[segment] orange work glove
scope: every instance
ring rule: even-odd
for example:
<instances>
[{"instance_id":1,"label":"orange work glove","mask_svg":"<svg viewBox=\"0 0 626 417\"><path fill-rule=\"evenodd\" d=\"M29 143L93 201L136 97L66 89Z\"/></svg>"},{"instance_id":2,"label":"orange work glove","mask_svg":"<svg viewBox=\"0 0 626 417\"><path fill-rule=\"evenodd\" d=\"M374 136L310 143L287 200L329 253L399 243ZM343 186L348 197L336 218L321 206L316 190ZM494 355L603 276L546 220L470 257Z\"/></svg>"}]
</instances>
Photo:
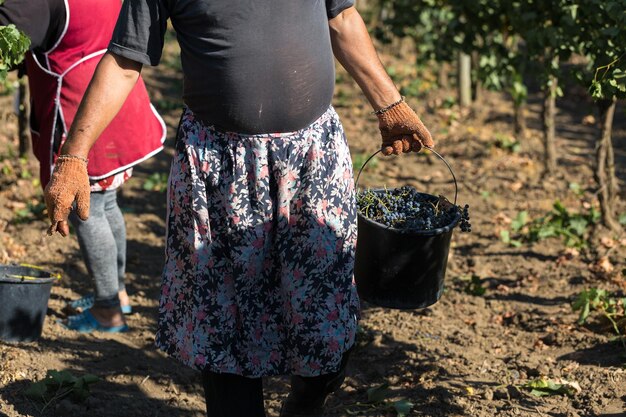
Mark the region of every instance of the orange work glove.
<instances>
[{"instance_id":1,"label":"orange work glove","mask_svg":"<svg viewBox=\"0 0 626 417\"><path fill-rule=\"evenodd\" d=\"M388 155L393 154L397 155L408 152L419 152L423 146L434 147L434 142L430 133L415 112L403 100L387 108L375 112L379 120L379 127L382 138L381 150L384 155Z\"/></svg>"},{"instance_id":2,"label":"orange work glove","mask_svg":"<svg viewBox=\"0 0 626 417\"><path fill-rule=\"evenodd\" d=\"M48 212L48 215L51 221L51 225L48 230L48 235L53 235L57 230L61 235L66 236L69 232L69 228L67 224L67 220L73 204L76 200L76 205L77 215L83 220L87 220L89 214L90 196L90 185L87 170L87 161L82 158L68 155L62 155L57 159L54 171L44 193L44 197Z\"/></svg>"}]
</instances>

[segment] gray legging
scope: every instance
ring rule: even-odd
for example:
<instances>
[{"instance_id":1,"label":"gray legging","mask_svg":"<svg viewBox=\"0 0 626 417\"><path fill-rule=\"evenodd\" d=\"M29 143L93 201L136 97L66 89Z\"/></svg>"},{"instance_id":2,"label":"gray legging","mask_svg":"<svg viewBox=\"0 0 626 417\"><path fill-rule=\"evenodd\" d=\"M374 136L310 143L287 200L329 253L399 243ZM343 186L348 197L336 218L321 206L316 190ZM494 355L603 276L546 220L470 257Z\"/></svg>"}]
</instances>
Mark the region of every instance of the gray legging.
<instances>
[{"instance_id":1,"label":"gray legging","mask_svg":"<svg viewBox=\"0 0 626 417\"><path fill-rule=\"evenodd\" d=\"M120 305L118 292L125 289L124 280L126 261L126 230L123 215L117 203L117 193L115 189L101 192L91 192L89 217L87 221L81 221L73 210L69 218L76 231L80 248L90 276L95 280L95 299L94 306L106 308L116 307Z\"/></svg>"}]
</instances>

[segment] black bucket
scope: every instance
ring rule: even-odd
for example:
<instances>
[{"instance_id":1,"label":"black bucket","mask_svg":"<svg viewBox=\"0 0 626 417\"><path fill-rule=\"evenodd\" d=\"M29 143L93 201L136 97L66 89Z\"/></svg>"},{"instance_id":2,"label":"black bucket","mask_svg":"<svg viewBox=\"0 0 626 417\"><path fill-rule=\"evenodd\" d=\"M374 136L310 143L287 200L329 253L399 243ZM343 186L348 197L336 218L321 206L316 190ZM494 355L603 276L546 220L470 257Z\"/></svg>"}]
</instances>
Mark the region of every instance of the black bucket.
<instances>
[{"instance_id":1,"label":"black bucket","mask_svg":"<svg viewBox=\"0 0 626 417\"><path fill-rule=\"evenodd\" d=\"M0 340L14 342L29 342L38 339L41 334L46 314L51 288L54 281L58 279L58 275L48 272L38 267L27 265L0 265Z\"/></svg>"},{"instance_id":2,"label":"black bucket","mask_svg":"<svg viewBox=\"0 0 626 417\"><path fill-rule=\"evenodd\" d=\"M367 218L358 212L358 234L354 274L358 293L363 300L378 306L399 309L415 309L427 307L439 301L444 289L444 282L451 239L454 227L458 224L461 218L460 212L451 224L441 228L424 231L415 231L392 228ZM431 149L428 149L443 161L451 172L455 186L454 204L456 205L458 188L453 171L443 157ZM356 181L357 185L361 173L367 162L379 152L375 152L365 163L359 172ZM440 198L429 194L419 193L427 198L436 201ZM384 190L371 190L375 192L384 192Z\"/></svg>"}]
</instances>

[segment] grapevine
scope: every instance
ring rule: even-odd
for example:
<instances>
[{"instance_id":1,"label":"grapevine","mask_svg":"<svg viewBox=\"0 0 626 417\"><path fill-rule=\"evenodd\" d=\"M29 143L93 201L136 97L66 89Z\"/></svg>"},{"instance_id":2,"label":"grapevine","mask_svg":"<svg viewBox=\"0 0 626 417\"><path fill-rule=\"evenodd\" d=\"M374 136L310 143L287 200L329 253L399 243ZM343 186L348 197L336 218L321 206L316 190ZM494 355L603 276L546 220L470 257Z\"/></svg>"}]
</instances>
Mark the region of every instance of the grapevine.
<instances>
[{"instance_id":1,"label":"grapevine","mask_svg":"<svg viewBox=\"0 0 626 417\"><path fill-rule=\"evenodd\" d=\"M6 26L0 26L0 84L4 83L10 69L14 68L21 63L30 46L30 40L26 35L15 27L16 26L11 24ZM3 2L0 0L0 4Z\"/></svg>"}]
</instances>

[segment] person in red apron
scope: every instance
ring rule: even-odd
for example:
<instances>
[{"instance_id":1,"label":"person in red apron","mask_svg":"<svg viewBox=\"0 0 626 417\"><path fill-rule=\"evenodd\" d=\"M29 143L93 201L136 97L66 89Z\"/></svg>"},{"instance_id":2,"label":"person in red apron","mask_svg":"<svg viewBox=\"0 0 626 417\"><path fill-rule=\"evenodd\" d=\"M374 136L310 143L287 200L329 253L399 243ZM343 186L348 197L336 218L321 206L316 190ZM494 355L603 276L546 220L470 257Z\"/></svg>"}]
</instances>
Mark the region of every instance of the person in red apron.
<instances>
[{"instance_id":1,"label":"person in red apron","mask_svg":"<svg viewBox=\"0 0 626 417\"><path fill-rule=\"evenodd\" d=\"M124 284L126 253L125 223L116 198L118 188L132 176L132 167L162 150L166 132L165 124L150 102L143 80L139 79L111 124L104 130L86 158L90 193L84 199L92 204L76 211L70 218L77 234L81 250L89 272L95 283L95 292L69 304L81 313L71 317L63 324L70 329L86 332L97 330L113 332L127 329L122 313L130 313L131 309ZM0 7L0 25L14 24L31 38L31 49L25 59L31 97L31 129L34 153L40 163L40 177L42 188L48 184L52 172L59 159L59 154L84 93L100 60L106 51L121 7L120 0L6 0Z\"/></svg>"}]
</instances>

